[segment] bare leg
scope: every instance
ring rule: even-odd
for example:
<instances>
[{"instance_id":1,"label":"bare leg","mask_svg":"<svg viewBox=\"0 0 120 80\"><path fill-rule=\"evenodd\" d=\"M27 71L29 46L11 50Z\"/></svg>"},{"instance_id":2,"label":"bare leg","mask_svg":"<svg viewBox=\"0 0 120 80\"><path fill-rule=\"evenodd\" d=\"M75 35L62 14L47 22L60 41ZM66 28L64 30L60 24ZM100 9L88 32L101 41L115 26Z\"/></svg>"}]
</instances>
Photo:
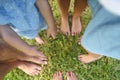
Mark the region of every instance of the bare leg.
<instances>
[{"instance_id":1,"label":"bare leg","mask_svg":"<svg viewBox=\"0 0 120 80\"><path fill-rule=\"evenodd\" d=\"M47 37L51 37L50 36L54 38L56 37L57 29L56 25L55 24L54 17L53 19L52 11L49 4L48 0L36 0L36 5L38 9L44 18L48 26L47 33Z\"/></svg>"},{"instance_id":2,"label":"bare leg","mask_svg":"<svg viewBox=\"0 0 120 80\"><path fill-rule=\"evenodd\" d=\"M9 63L0 63L0 80L3 80L5 75L10 71L18 66L17 62L13 62Z\"/></svg>"},{"instance_id":3,"label":"bare leg","mask_svg":"<svg viewBox=\"0 0 120 80\"><path fill-rule=\"evenodd\" d=\"M63 77L61 72L60 71L56 72L53 76L53 80L63 80Z\"/></svg>"},{"instance_id":4,"label":"bare leg","mask_svg":"<svg viewBox=\"0 0 120 80\"><path fill-rule=\"evenodd\" d=\"M1 40L0 41L0 62L12 62L17 60L28 61L39 64L47 64L47 58L45 57L38 56L36 53L36 56L31 56L27 55L20 51L12 47L6 43Z\"/></svg>"},{"instance_id":5,"label":"bare leg","mask_svg":"<svg viewBox=\"0 0 120 80\"><path fill-rule=\"evenodd\" d=\"M7 25L3 25L1 26L0 24L0 32L1 38L0 39L1 39L11 46L17 49L18 50L19 50L26 54L26 55L33 56L45 57L45 55L39 51L37 50L38 49L33 46L31 46L26 43L18 36L16 32L15 32Z\"/></svg>"},{"instance_id":6,"label":"bare leg","mask_svg":"<svg viewBox=\"0 0 120 80\"><path fill-rule=\"evenodd\" d=\"M68 21L68 11L70 3L70 0L57 0L58 5L60 10L61 18L61 29L62 33L66 35L70 35L70 29Z\"/></svg>"},{"instance_id":7,"label":"bare leg","mask_svg":"<svg viewBox=\"0 0 120 80\"><path fill-rule=\"evenodd\" d=\"M72 72L68 72L66 73L67 79L68 80L78 80L76 75Z\"/></svg>"},{"instance_id":8,"label":"bare leg","mask_svg":"<svg viewBox=\"0 0 120 80\"><path fill-rule=\"evenodd\" d=\"M1 47L0 56L0 62L3 62L1 61L6 62L12 62L17 60L28 61L33 62L39 64L47 64L47 58L45 57L41 57L37 55L35 56L31 56L27 55L20 51L10 46L4 42L2 41L0 41L0 49Z\"/></svg>"},{"instance_id":9,"label":"bare leg","mask_svg":"<svg viewBox=\"0 0 120 80\"><path fill-rule=\"evenodd\" d=\"M40 44L45 44L43 40L41 39L39 35L38 34L35 38L36 42Z\"/></svg>"},{"instance_id":10,"label":"bare leg","mask_svg":"<svg viewBox=\"0 0 120 80\"><path fill-rule=\"evenodd\" d=\"M87 0L75 0L74 6L74 10L72 22L72 32L71 30L72 36L74 36L80 33L82 29L81 21L80 20L80 16L84 9L86 8L87 4Z\"/></svg>"}]
</instances>

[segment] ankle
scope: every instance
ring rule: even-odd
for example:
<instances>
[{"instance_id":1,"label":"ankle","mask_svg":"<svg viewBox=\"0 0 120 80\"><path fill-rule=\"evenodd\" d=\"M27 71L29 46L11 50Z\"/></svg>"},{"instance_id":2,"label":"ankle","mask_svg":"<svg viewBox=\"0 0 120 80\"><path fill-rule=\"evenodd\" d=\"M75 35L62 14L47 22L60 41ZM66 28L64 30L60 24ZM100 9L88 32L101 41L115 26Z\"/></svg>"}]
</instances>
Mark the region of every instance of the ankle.
<instances>
[{"instance_id":1,"label":"ankle","mask_svg":"<svg viewBox=\"0 0 120 80\"><path fill-rule=\"evenodd\" d=\"M76 21L80 20L80 17L78 16L73 16L72 21Z\"/></svg>"}]
</instances>

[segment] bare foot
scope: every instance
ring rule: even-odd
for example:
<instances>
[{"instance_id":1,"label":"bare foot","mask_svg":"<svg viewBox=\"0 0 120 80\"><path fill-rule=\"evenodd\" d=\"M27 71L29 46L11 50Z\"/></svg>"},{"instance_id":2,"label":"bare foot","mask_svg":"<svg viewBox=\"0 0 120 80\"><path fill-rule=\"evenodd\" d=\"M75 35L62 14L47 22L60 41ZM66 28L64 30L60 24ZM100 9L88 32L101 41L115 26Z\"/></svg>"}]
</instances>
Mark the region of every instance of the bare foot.
<instances>
[{"instance_id":1,"label":"bare foot","mask_svg":"<svg viewBox=\"0 0 120 80\"><path fill-rule=\"evenodd\" d=\"M82 29L82 25L81 24L79 16L77 19L73 19L72 24L71 35L74 36L80 34L80 33Z\"/></svg>"},{"instance_id":2,"label":"bare foot","mask_svg":"<svg viewBox=\"0 0 120 80\"><path fill-rule=\"evenodd\" d=\"M53 75L53 80L63 80L62 73L59 71L57 72Z\"/></svg>"},{"instance_id":3,"label":"bare foot","mask_svg":"<svg viewBox=\"0 0 120 80\"><path fill-rule=\"evenodd\" d=\"M79 61L85 64L92 62L101 58L102 56L103 55L99 55L91 53L88 51L87 50L88 54L79 55L78 58ZM80 37L78 41L79 46L81 43L81 41L82 37Z\"/></svg>"},{"instance_id":4,"label":"bare foot","mask_svg":"<svg viewBox=\"0 0 120 80\"><path fill-rule=\"evenodd\" d=\"M13 57L17 56L16 59L18 59L22 61L26 61L31 62L38 64L47 64L47 57L41 52L36 49L36 47L34 48L33 46L30 51L29 49L29 53L35 54L31 56L32 55L28 55L18 51L16 53L15 52L13 56L15 56Z\"/></svg>"},{"instance_id":5,"label":"bare foot","mask_svg":"<svg viewBox=\"0 0 120 80\"><path fill-rule=\"evenodd\" d=\"M100 55L88 53L88 54L79 55L78 58L79 61L85 64L95 61L101 58L103 56Z\"/></svg>"},{"instance_id":6,"label":"bare foot","mask_svg":"<svg viewBox=\"0 0 120 80\"><path fill-rule=\"evenodd\" d=\"M15 60L15 62L5 63L0 63L0 80L3 80L4 76L10 71L18 66L18 64Z\"/></svg>"},{"instance_id":7,"label":"bare foot","mask_svg":"<svg viewBox=\"0 0 120 80\"><path fill-rule=\"evenodd\" d=\"M32 76L37 75L40 73L41 69L42 68L38 65L28 62L21 62L18 67L20 69L27 74Z\"/></svg>"},{"instance_id":8,"label":"bare foot","mask_svg":"<svg viewBox=\"0 0 120 80\"><path fill-rule=\"evenodd\" d=\"M45 57L41 57L37 56L39 57L35 56L23 56L25 57L20 59L20 60L25 61L34 62L32 63L41 64L47 64L47 58Z\"/></svg>"},{"instance_id":9,"label":"bare foot","mask_svg":"<svg viewBox=\"0 0 120 80\"><path fill-rule=\"evenodd\" d=\"M68 80L78 80L76 75L72 72L68 72L66 73L67 79Z\"/></svg>"},{"instance_id":10,"label":"bare foot","mask_svg":"<svg viewBox=\"0 0 120 80\"><path fill-rule=\"evenodd\" d=\"M68 20L62 19L61 22L61 31L64 35L68 35L69 37L70 33L70 29L69 25Z\"/></svg>"},{"instance_id":11,"label":"bare foot","mask_svg":"<svg viewBox=\"0 0 120 80\"><path fill-rule=\"evenodd\" d=\"M36 42L40 44L45 44L43 40L41 39L39 35L38 34L35 38Z\"/></svg>"}]
</instances>

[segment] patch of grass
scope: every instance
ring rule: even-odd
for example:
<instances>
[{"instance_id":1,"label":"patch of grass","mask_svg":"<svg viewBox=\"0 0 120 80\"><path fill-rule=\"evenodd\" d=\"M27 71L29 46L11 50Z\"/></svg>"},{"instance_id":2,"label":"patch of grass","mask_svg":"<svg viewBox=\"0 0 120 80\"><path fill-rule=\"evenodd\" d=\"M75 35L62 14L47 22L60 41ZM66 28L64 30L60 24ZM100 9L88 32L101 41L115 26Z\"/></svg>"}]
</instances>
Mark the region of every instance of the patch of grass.
<instances>
[{"instance_id":1,"label":"patch of grass","mask_svg":"<svg viewBox=\"0 0 120 80\"><path fill-rule=\"evenodd\" d=\"M78 76L78 80L120 80L120 61L119 61L115 59L105 57L97 61L90 64L82 64L77 60L77 56L80 54L83 54L87 52L80 46L77 43L79 37L78 36L74 37L68 36L70 37L67 37L58 32L57 39L53 40L54 39L47 39L46 36L46 31L42 31L41 30L40 35L45 42L46 40L46 44L39 47L39 50L45 53L45 54L48 58L48 65L40 65L42 68L41 74L37 76L32 77L17 69L15 69L8 74L5 78L4 80L52 80L52 75L57 71L62 71L64 76L64 79L66 80L66 75L65 75L67 71L72 71ZM83 13L81 17L82 22L83 26L83 30L81 34L83 34L86 26L88 23L91 17L90 9L88 7ZM51 6L52 4L52 9L54 14L55 20L56 18L56 23L59 24L60 22L59 20L60 18L57 6L56 5L56 1L54 0L50 0ZM25 41L29 43L27 44L33 45L37 45L38 47L38 44L36 44L35 40L28 40L23 38L24 40Z\"/></svg>"}]
</instances>

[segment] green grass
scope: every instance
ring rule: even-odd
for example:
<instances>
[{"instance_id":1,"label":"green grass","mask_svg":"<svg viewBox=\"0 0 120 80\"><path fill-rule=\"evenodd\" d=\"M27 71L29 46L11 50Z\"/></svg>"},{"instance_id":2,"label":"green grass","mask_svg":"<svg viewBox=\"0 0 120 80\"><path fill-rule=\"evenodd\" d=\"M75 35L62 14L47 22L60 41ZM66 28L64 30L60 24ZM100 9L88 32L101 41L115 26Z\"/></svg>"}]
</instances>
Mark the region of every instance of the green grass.
<instances>
[{"instance_id":1,"label":"green grass","mask_svg":"<svg viewBox=\"0 0 120 80\"><path fill-rule=\"evenodd\" d=\"M79 54L83 54L87 52L82 48L82 47L77 44L78 36L74 37L67 37L58 32L57 39L53 40L54 39L47 39L46 36L46 31L42 31L41 30L40 35L46 42L46 44L40 46L39 50L45 53L45 54L48 58L48 65L39 65L42 66L42 70L40 75L32 77L17 69L15 69L12 71L7 75L6 76L4 80L52 80L52 75L57 71L62 71L64 76L64 79L66 80L66 76L65 75L67 71L72 71L78 76L78 80L120 80L120 61L111 58L105 57L99 60L89 64L84 64L80 63L77 59L77 57ZM81 17L82 22L83 26L83 31L80 33L83 34L85 29L85 28L89 21L91 17L91 14L89 8L87 8L83 13ZM57 25L60 25L60 17L57 6L56 5L56 1L54 0L50 0L50 2L52 6L52 8L56 22ZM38 46L34 40L31 40L23 39L31 45L36 45ZM70 12L70 16L72 14L71 10ZM59 31L59 27L58 26L58 31Z\"/></svg>"}]
</instances>

